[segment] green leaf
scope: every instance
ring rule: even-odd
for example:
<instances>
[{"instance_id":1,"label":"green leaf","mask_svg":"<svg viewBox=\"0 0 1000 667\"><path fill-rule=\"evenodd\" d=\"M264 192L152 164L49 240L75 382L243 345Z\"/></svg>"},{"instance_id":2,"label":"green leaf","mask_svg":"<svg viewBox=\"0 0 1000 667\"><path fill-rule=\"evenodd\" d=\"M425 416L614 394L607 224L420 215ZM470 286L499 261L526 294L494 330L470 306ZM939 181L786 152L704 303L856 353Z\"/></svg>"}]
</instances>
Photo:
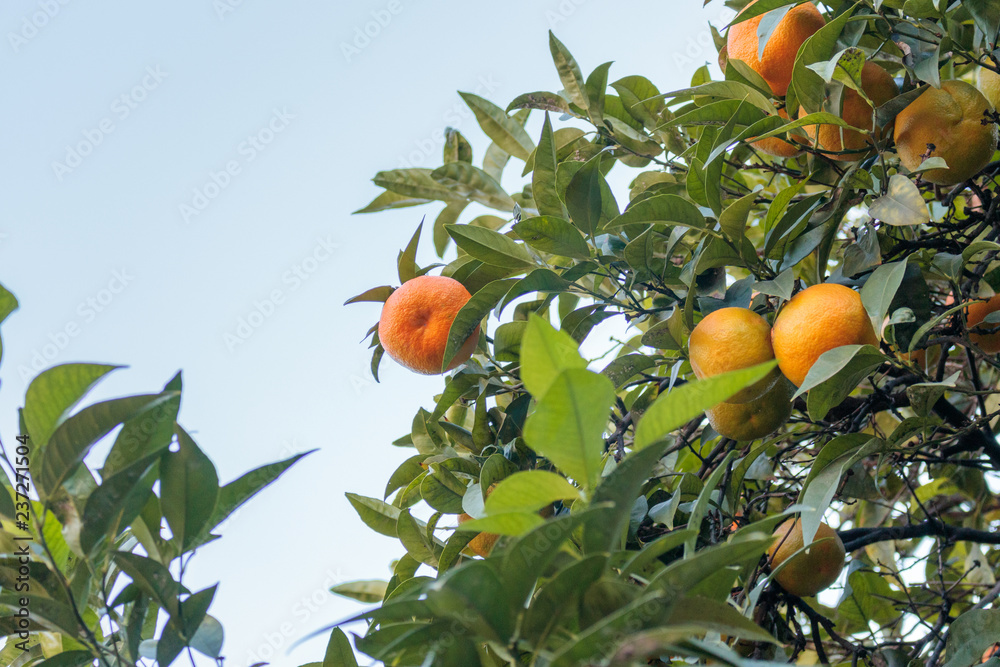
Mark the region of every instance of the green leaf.
<instances>
[{"instance_id":1,"label":"green leaf","mask_svg":"<svg viewBox=\"0 0 1000 667\"><path fill-rule=\"evenodd\" d=\"M497 309L498 316L512 302L525 294L533 292L540 292L557 293L565 291L573 284L549 269L536 269L512 286Z\"/></svg>"},{"instance_id":2,"label":"green leaf","mask_svg":"<svg viewBox=\"0 0 1000 667\"><path fill-rule=\"evenodd\" d=\"M384 191L366 206L353 212L352 214L361 214L379 212L386 210L409 207L429 203L432 199L421 198L404 195L389 191Z\"/></svg>"},{"instance_id":3,"label":"green leaf","mask_svg":"<svg viewBox=\"0 0 1000 667\"><path fill-rule=\"evenodd\" d=\"M944 667L969 667L980 662L983 652L994 643L1000 635L1000 610L994 609L985 610L973 609L963 613L950 623L946 646L946 654L948 661Z\"/></svg>"},{"instance_id":4,"label":"green leaf","mask_svg":"<svg viewBox=\"0 0 1000 667\"><path fill-rule=\"evenodd\" d=\"M883 321L889 313L890 307L902 282L906 270L907 260L900 261L880 266L873 272L860 291L861 298L872 321L874 329L877 333L881 331Z\"/></svg>"},{"instance_id":5,"label":"green leaf","mask_svg":"<svg viewBox=\"0 0 1000 667\"><path fill-rule=\"evenodd\" d=\"M377 603L382 601L386 593L388 582L381 580L364 580L344 583L333 587L329 590L335 594L364 603Z\"/></svg>"},{"instance_id":6,"label":"green leaf","mask_svg":"<svg viewBox=\"0 0 1000 667\"><path fill-rule=\"evenodd\" d=\"M590 250L586 241L577 228L567 221L559 217L539 216L523 220L513 226L513 231L530 246L546 253L580 259L587 259L590 255Z\"/></svg>"},{"instance_id":7,"label":"green leaf","mask_svg":"<svg viewBox=\"0 0 1000 667\"><path fill-rule=\"evenodd\" d=\"M664 224L672 226L682 226L698 229L706 229L705 217L695 204L677 195L666 194L653 196L631 205L620 216L609 222L608 227L612 228L630 224Z\"/></svg>"},{"instance_id":8,"label":"green leaf","mask_svg":"<svg viewBox=\"0 0 1000 667\"><path fill-rule=\"evenodd\" d=\"M530 470L516 473L502 480L485 500L485 512L489 515L507 512L537 511L556 501L575 500L581 497L580 491L561 476L552 472L540 470Z\"/></svg>"},{"instance_id":9,"label":"green leaf","mask_svg":"<svg viewBox=\"0 0 1000 667\"><path fill-rule=\"evenodd\" d=\"M210 615L206 614L194 634L190 640L191 647L209 657L216 658L220 658L224 637L224 632L222 624L215 618Z\"/></svg>"},{"instance_id":10,"label":"green leaf","mask_svg":"<svg viewBox=\"0 0 1000 667\"><path fill-rule=\"evenodd\" d=\"M160 466L161 490L161 507L176 542L183 552L192 545L213 514L219 495L218 476L214 465L184 430L178 424L176 431L179 447L178 451L165 453Z\"/></svg>"},{"instance_id":11,"label":"green leaf","mask_svg":"<svg viewBox=\"0 0 1000 667\"><path fill-rule=\"evenodd\" d=\"M719 218L719 225L723 232L732 240L739 241L745 236L745 230L748 216L755 203L758 194L756 191L734 201L727 207L723 211Z\"/></svg>"},{"instance_id":12,"label":"green leaf","mask_svg":"<svg viewBox=\"0 0 1000 667\"><path fill-rule=\"evenodd\" d=\"M465 198L458 195L448 188L435 181L431 176L432 170L423 168L409 168L378 172L372 180L375 184L397 194L413 198L448 202L455 201L461 201Z\"/></svg>"},{"instance_id":13,"label":"green leaf","mask_svg":"<svg viewBox=\"0 0 1000 667\"><path fill-rule=\"evenodd\" d=\"M638 450L650 445L706 410L729 398L742 389L758 381L768 374L777 364L773 360L759 365L726 373L702 380L690 382L675 388L668 393L660 395L649 407L638 424L634 445Z\"/></svg>"},{"instance_id":14,"label":"green leaf","mask_svg":"<svg viewBox=\"0 0 1000 667\"><path fill-rule=\"evenodd\" d=\"M135 462L113 475L105 477L101 485L91 493L87 499L83 514L83 525L79 535L80 547L85 554L89 554L102 537L130 523L140 512L151 489L152 481L147 478L146 483L140 484L160 457L159 452L155 452Z\"/></svg>"},{"instance_id":15,"label":"green leaf","mask_svg":"<svg viewBox=\"0 0 1000 667\"><path fill-rule=\"evenodd\" d=\"M425 533L423 524L414 519L408 510L401 510L396 523L396 535L404 546L411 557L425 564L436 567L438 562L437 557L439 551L436 544L429 539Z\"/></svg>"},{"instance_id":16,"label":"green leaf","mask_svg":"<svg viewBox=\"0 0 1000 667\"><path fill-rule=\"evenodd\" d=\"M656 366L657 362L652 358L644 354L634 353L621 356L615 359L602 370L601 374L609 378L617 389L623 387L627 382L640 373Z\"/></svg>"},{"instance_id":17,"label":"green leaf","mask_svg":"<svg viewBox=\"0 0 1000 667\"><path fill-rule=\"evenodd\" d=\"M398 276L401 283L404 283L418 276L419 268L416 262L416 256L422 229L423 219L416 229L405 249L399 253L397 258Z\"/></svg>"},{"instance_id":18,"label":"green leaf","mask_svg":"<svg viewBox=\"0 0 1000 667\"><path fill-rule=\"evenodd\" d=\"M496 180L484 171L465 162L450 162L432 172L431 177L460 196L498 210L508 212L513 210L515 203Z\"/></svg>"},{"instance_id":19,"label":"green leaf","mask_svg":"<svg viewBox=\"0 0 1000 667\"><path fill-rule=\"evenodd\" d=\"M529 446L587 489L593 489L601 474L604 446L602 434L607 425L608 411L615 399L615 391L611 382L605 377L584 369L572 368L563 371L554 379L525 425L525 438Z\"/></svg>"},{"instance_id":20,"label":"green leaf","mask_svg":"<svg viewBox=\"0 0 1000 667\"><path fill-rule=\"evenodd\" d=\"M693 530L700 531L701 524L709 508L709 502L713 493L721 482L723 475L728 473L730 463L737 453L735 450L730 450L705 482L703 487L695 503L690 512L687 527ZM685 557L690 558L694 554L697 540L697 536L691 536L685 544Z\"/></svg>"},{"instance_id":21,"label":"green leaf","mask_svg":"<svg viewBox=\"0 0 1000 667\"><path fill-rule=\"evenodd\" d=\"M35 667L88 667L93 664L94 656L89 650L72 650L60 653L35 664ZM14 646L11 642L10 646Z\"/></svg>"},{"instance_id":22,"label":"green leaf","mask_svg":"<svg viewBox=\"0 0 1000 667\"><path fill-rule=\"evenodd\" d=\"M507 113L520 109L535 109L569 115L575 115L565 99L554 93L543 91L521 94L511 102L506 109Z\"/></svg>"},{"instance_id":23,"label":"green leaf","mask_svg":"<svg viewBox=\"0 0 1000 667\"><path fill-rule=\"evenodd\" d=\"M460 92L459 94L473 112L480 126L486 135L502 149L509 154L522 160L527 161L535 147L532 141L520 123L506 114L503 109L484 99L471 93Z\"/></svg>"},{"instance_id":24,"label":"green leaf","mask_svg":"<svg viewBox=\"0 0 1000 667\"><path fill-rule=\"evenodd\" d=\"M396 523L400 513L399 509L380 500L351 493L345 493L347 498L364 523L377 533L391 537L397 537Z\"/></svg>"},{"instance_id":25,"label":"green leaf","mask_svg":"<svg viewBox=\"0 0 1000 667\"><path fill-rule=\"evenodd\" d=\"M457 245L473 257L488 264L506 268L519 269L534 265L535 261L522 246L507 236L483 227L467 225L447 225L446 229Z\"/></svg>"},{"instance_id":26,"label":"green leaf","mask_svg":"<svg viewBox=\"0 0 1000 667\"><path fill-rule=\"evenodd\" d=\"M119 425L138 414L178 396L178 392L166 392L162 394L135 396L101 402L83 409L60 424L40 453L39 473L35 476L37 488L50 496L73 471L94 444Z\"/></svg>"},{"instance_id":27,"label":"green leaf","mask_svg":"<svg viewBox=\"0 0 1000 667\"><path fill-rule=\"evenodd\" d=\"M174 580L166 567L153 559L122 551L116 551L111 555L114 561L124 573L130 577L134 583L151 597L172 616L178 614L178 601L177 597L180 591L180 585Z\"/></svg>"},{"instance_id":28,"label":"green leaf","mask_svg":"<svg viewBox=\"0 0 1000 667\"><path fill-rule=\"evenodd\" d=\"M550 216L561 218L565 216L564 207L556 189L556 177L557 165L556 148L549 114L546 112L541 136L538 146L534 154L532 177L532 197L541 216Z\"/></svg>"},{"instance_id":29,"label":"green leaf","mask_svg":"<svg viewBox=\"0 0 1000 667\"><path fill-rule=\"evenodd\" d=\"M890 622L899 617L892 603L894 597L892 589L886 579L873 571L855 570L848 575L843 597L837 607L837 611L858 627L867 628L872 621L880 624Z\"/></svg>"},{"instance_id":30,"label":"green leaf","mask_svg":"<svg viewBox=\"0 0 1000 667\"><path fill-rule=\"evenodd\" d=\"M445 143L443 151L443 159L444 163L455 162L472 163L473 156L471 144L466 139L458 130L448 127L445 131Z\"/></svg>"},{"instance_id":31,"label":"green leaf","mask_svg":"<svg viewBox=\"0 0 1000 667\"><path fill-rule=\"evenodd\" d=\"M514 627L513 610L507 595L506 582L502 581L492 564L482 561L475 561L463 567L450 570L429 587L427 593L427 602L436 615L452 619L473 631L476 635L504 644L508 642ZM459 667L472 663L465 663L452 663Z\"/></svg>"},{"instance_id":32,"label":"green leaf","mask_svg":"<svg viewBox=\"0 0 1000 667\"><path fill-rule=\"evenodd\" d=\"M550 51L567 96L575 104L582 109L586 109L588 105L585 89L585 85L582 73L576 61L566 48L554 35L550 29L549 34Z\"/></svg>"},{"instance_id":33,"label":"green leaf","mask_svg":"<svg viewBox=\"0 0 1000 667\"><path fill-rule=\"evenodd\" d=\"M442 369L446 369L450 364L459 350L480 325L481 321L490 312L517 281L511 278L492 281L474 294L458 313L451 325L443 359Z\"/></svg>"},{"instance_id":34,"label":"green leaf","mask_svg":"<svg viewBox=\"0 0 1000 667\"><path fill-rule=\"evenodd\" d=\"M71 410L95 384L107 374L121 366L82 363L59 365L46 370L33 379L25 394L24 419L32 446L40 448L45 446L67 412Z\"/></svg>"},{"instance_id":35,"label":"green leaf","mask_svg":"<svg viewBox=\"0 0 1000 667\"><path fill-rule=\"evenodd\" d=\"M692 625L726 635L734 636L749 640L774 644L779 643L773 636L751 620L741 614L730 604L702 597L686 597L683 603L672 611L667 621L667 625L672 626Z\"/></svg>"},{"instance_id":36,"label":"green leaf","mask_svg":"<svg viewBox=\"0 0 1000 667\"><path fill-rule=\"evenodd\" d=\"M927 205L915 183L902 174L893 174L889 180L889 186L887 194L874 200L869 207L869 215L890 225L897 226L907 226L925 224L930 221L930 214Z\"/></svg>"},{"instance_id":37,"label":"green leaf","mask_svg":"<svg viewBox=\"0 0 1000 667\"><path fill-rule=\"evenodd\" d=\"M835 348L822 354L812 366L793 398L809 392L807 402L810 416L815 420L822 420L833 406L838 405L855 389L859 382L869 375L888 359L874 347L869 345L847 345Z\"/></svg>"},{"instance_id":38,"label":"green leaf","mask_svg":"<svg viewBox=\"0 0 1000 667\"><path fill-rule=\"evenodd\" d=\"M282 461L268 464L259 467L244 474L240 477L222 487L219 491L217 502L203 532L204 533L213 529L254 496L277 479L293 465L306 456L318 450L311 450L293 456Z\"/></svg>"},{"instance_id":39,"label":"green leaf","mask_svg":"<svg viewBox=\"0 0 1000 667\"><path fill-rule=\"evenodd\" d=\"M175 392L171 398L137 414L125 422L104 462L101 472L102 477L111 476L136 461L150 454L160 451L169 445L173 438L174 428L181 402L181 380L179 372L164 388L164 392Z\"/></svg>"},{"instance_id":40,"label":"green leaf","mask_svg":"<svg viewBox=\"0 0 1000 667\"><path fill-rule=\"evenodd\" d=\"M384 303L396 288L387 285L372 288L360 294L345 301L344 305L360 302L377 302Z\"/></svg>"},{"instance_id":41,"label":"green leaf","mask_svg":"<svg viewBox=\"0 0 1000 667\"><path fill-rule=\"evenodd\" d=\"M0 323L6 320L18 307L18 302L15 296L2 285L0 285ZM2 359L3 349L2 341L0 341L0 359Z\"/></svg>"},{"instance_id":42,"label":"green leaf","mask_svg":"<svg viewBox=\"0 0 1000 667\"><path fill-rule=\"evenodd\" d=\"M15 608L20 609L22 597L28 601L27 608L29 609L30 619L36 621L51 632L61 633L75 639L83 639L82 631L71 606L46 597L23 592L0 593L0 607L7 607L12 609L4 614L8 618L13 617Z\"/></svg>"},{"instance_id":43,"label":"green leaf","mask_svg":"<svg viewBox=\"0 0 1000 667\"><path fill-rule=\"evenodd\" d=\"M443 513L458 514L462 512L462 499L466 491L466 485L446 468L432 463L432 471L423 477L420 483L420 497L432 508Z\"/></svg>"},{"instance_id":44,"label":"green leaf","mask_svg":"<svg viewBox=\"0 0 1000 667\"><path fill-rule=\"evenodd\" d=\"M806 547L811 543L846 470L856 461L856 454L873 440L872 435L853 433L839 436L826 443L810 467L808 476L802 487L799 497L799 502L813 511L802 511L802 529L803 543Z\"/></svg>"},{"instance_id":45,"label":"green leaf","mask_svg":"<svg viewBox=\"0 0 1000 667\"><path fill-rule=\"evenodd\" d=\"M794 268L788 268L781 273L772 280L757 282L754 288L760 293L778 297L785 300L791 300L794 287Z\"/></svg>"},{"instance_id":46,"label":"green leaf","mask_svg":"<svg viewBox=\"0 0 1000 667\"><path fill-rule=\"evenodd\" d=\"M793 93L800 106L807 112L816 112L821 110L825 93L825 85L822 78L808 67L808 65L828 60L833 56L843 29L853 12L853 8L849 8L839 16L822 27L802 44L795 59L789 91Z\"/></svg>"},{"instance_id":47,"label":"green leaf","mask_svg":"<svg viewBox=\"0 0 1000 667\"><path fill-rule=\"evenodd\" d=\"M606 62L596 68L587 79L585 85L588 112L591 122L598 127L604 124L604 112L606 91L608 83L608 72L613 62Z\"/></svg>"},{"instance_id":48,"label":"green leaf","mask_svg":"<svg viewBox=\"0 0 1000 667\"><path fill-rule=\"evenodd\" d=\"M663 455L670 443L664 442L639 451L635 451L625 457L609 475L602 480L593 495L592 505L608 503L612 506L611 513L604 513L587 523L583 538L583 549L585 553L612 552L623 547L622 541L629 523L630 510L642 486L650 476L650 471Z\"/></svg>"},{"instance_id":49,"label":"green leaf","mask_svg":"<svg viewBox=\"0 0 1000 667\"><path fill-rule=\"evenodd\" d=\"M463 531L492 533L502 535L518 536L526 533L545 523L545 520L534 511L524 511L522 512L507 512L465 522L459 525L456 530Z\"/></svg>"},{"instance_id":50,"label":"green leaf","mask_svg":"<svg viewBox=\"0 0 1000 667\"><path fill-rule=\"evenodd\" d=\"M572 176L567 187L565 195L565 203L570 215L572 223L583 232L589 236L593 236L598 230L603 209L603 196L604 178L601 172L602 153L600 153L590 159Z\"/></svg>"},{"instance_id":51,"label":"green leaf","mask_svg":"<svg viewBox=\"0 0 1000 667\"><path fill-rule=\"evenodd\" d=\"M585 369L588 363L580 356L577 342L568 333L557 330L541 317L536 314L531 314L521 344L521 378L526 388L537 400L541 400L559 375L566 369Z\"/></svg>"},{"instance_id":52,"label":"green leaf","mask_svg":"<svg viewBox=\"0 0 1000 667\"><path fill-rule=\"evenodd\" d=\"M358 664L354 656L354 652L346 635L340 628L334 628L329 639L323 662L321 667L358 667Z\"/></svg>"}]
</instances>

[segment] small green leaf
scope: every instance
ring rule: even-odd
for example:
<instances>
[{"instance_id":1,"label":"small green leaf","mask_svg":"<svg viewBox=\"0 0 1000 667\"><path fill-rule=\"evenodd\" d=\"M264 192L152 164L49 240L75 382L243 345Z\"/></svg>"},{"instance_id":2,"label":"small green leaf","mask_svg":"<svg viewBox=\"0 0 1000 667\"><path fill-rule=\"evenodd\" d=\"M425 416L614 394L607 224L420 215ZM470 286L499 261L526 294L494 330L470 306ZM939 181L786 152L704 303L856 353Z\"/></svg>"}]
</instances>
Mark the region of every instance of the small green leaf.
<instances>
[{"instance_id":1,"label":"small green leaf","mask_svg":"<svg viewBox=\"0 0 1000 667\"><path fill-rule=\"evenodd\" d=\"M415 197L400 194L387 190L378 195L373 201L363 208L356 210L351 214L360 214L371 213L400 208L410 207L430 203L431 199Z\"/></svg>"},{"instance_id":2,"label":"small green leaf","mask_svg":"<svg viewBox=\"0 0 1000 667\"><path fill-rule=\"evenodd\" d=\"M810 392L807 401L810 416L815 420L822 420L831 408L837 405L855 389L858 383L873 372L888 359L871 345L848 345L835 348L822 354L812 366L794 397Z\"/></svg>"},{"instance_id":3,"label":"small green leaf","mask_svg":"<svg viewBox=\"0 0 1000 667\"><path fill-rule=\"evenodd\" d=\"M580 498L580 491L561 476L552 472L540 470L531 470L517 473L506 478L499 483L486 499L484 508L488 516L506 512L537 511L556 501L573 500Z\"/></svg>"},{"instance_id":4,"label":"small green leaf","mask_svg":"<svg viewBox=\"0 0 1000 667\"><path fill-rule=\"evenodd\" d=\"M396 523L400 513L399 509L380 500L351 493L345 493L347 498L364 523L377 533L391 537L397 537Z\"/></svg>"},{"instance_id":5,"label":"small green leaf","mask_svg":"<svg viewBox=\"0 0 1000 667\"><path fill-rule=\"evenodd\" d=\"M376 603L381 602L385 595L388 583L382 580L365 580L361 581L354 581L336 585L329 590L335 594L364 603Z\"/></svg>"},{"instance_id":6,"label":"small green leaf","mask_svg":"<svg viewBox=\"0 0 1000 667\"><path fill-rule=\"evenodd\" d=\"M603 209L603 196L604 178L601 171L602 154L599 153L586 162L571 178L566 189L565 203L570 215L571 220L574 225L589 236L593 236L598 230Z\"/></svg>"},{"instance_id":7,"label":"small green leaf","mask_svg":"<svg viewBox=\"0 0 1000 667\"><path fill-rule=\"evenodd\" d=\"M334 628L329 639L323 662L320 667L358 667L354 653L346 634L339 628Z\"/></svg>"},{"instance_id":8,"label":"small green leaf","mask_svg":"<svg viewBox=\"0 0 1000 667\"><path fill-rule=\"evenodd\" d=\"M484 171L465 162L448 162L432 172L431 177L460 196L488 207L507 212L514 210L515 203L496 180Z\"/></svg>"},{"instance_id":9,"label":"small green leaf","mask_svg":"<svg viewBox=\"0 0 1000 667\"><path fill-rule=\"evenodd\" d=\"M549 34L549 42L551 54L566 93L572 102L582 109L586 109L588 105L585 89L585 85L582 73L576 61L566 48L554 35L550 29Z\"/></svg>"},{"instance_id":10,"label":"small green leaf","mask_svg":"<svg viewBox=\"0 0 1000 667\"><path fill-rule=\"evenodd\" d=\"M556 189L556 177L557 165L556 148L549 114L546 113L541 136L538 146L534 154L532 177L532 197L541 216L553 216L557 218L565 217L564 207Z\"/></svg>"},{"instance_id":11,"label":"small green leaf","mask_svg":"<svg viewBox=\"0 0 1000 667\"><path fill-rule=\"evenodd\" d=\"M214 511L219 495L218 476L214 465L179 424L176 428L179 448L177 452L167 452L163 457L160 468L161 486L161 507L175 540L182 551L192 546Z\"/></svg>"},{"instance_id":12,"label":"small green leaf","mask_svg":"<svg viewBox=\"0 0 1000 667\"><path fill-rule=\"evenodd\" d=\"M503 110L494 104L476 95L469 93L460 92L459 94L473 112L481 128L488 137L507 153L522 160L527 161L535 147L532 141L520 123L506 114Z\"/></svg>"}]
</instances>

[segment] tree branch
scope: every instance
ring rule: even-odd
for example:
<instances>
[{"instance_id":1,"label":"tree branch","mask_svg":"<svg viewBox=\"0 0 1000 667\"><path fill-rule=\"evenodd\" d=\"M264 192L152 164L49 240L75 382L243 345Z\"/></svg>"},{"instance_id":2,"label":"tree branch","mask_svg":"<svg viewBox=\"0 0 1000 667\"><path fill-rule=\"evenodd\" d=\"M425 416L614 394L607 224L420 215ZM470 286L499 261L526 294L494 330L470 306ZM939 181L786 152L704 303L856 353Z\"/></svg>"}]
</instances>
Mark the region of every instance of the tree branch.
<instances>
[{"instance_id":1,"label":"tree branch","mask_svg":"<svg viewBox=\"0 0 1000 667\"><path fill-rule=\"evenodd\" d=\"M969 541L984 544L1000 544L1000 533L953 526L936 519L929 519L921 523L904 526L899 526L868 528L856 528L838 532L848 552L852 551L877 542L934 536L946 538L951 541Z\"/></svg>"}]
</instances>

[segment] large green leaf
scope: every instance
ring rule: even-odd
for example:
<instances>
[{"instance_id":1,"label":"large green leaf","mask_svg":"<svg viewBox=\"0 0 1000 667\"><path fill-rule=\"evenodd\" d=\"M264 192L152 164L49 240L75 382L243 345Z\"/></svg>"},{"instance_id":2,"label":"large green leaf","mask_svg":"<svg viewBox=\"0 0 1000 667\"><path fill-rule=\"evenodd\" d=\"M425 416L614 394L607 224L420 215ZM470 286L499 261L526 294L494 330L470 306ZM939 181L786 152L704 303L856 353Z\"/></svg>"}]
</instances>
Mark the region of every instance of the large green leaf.
<instances>
[{"instance_id":1,"label":"large green leaf","mask_svg":"<svg viewBox=\"0 0 1000 667\"><path fill-rule=\"evenodd\" d=\"M138 414L176 397L178 392L166 392L161 394L134 396L106 401L89 406L62 422L55 430L47 443L35 460L41 459L35 477L37 487L47 495L52 494L73 471L94 444L119 425Z\"/></svg>"},{"instance_id":2,"label":"large green leaf","mask_svg":"<svg viewBox=\"0 0 1000 667\"><path fill-rule=\"evenodd\" d=\"M59 365L46 370L33 379L26 392L24 410L24 420L34 447L44 447L66 413L73 408L94 385L107 374L121 366L79 363Z\"/></svg>"},{"instance_id":3,"label":"large green leaf","mask_svg":"<svg viewBox=\"0 0 1000 667\"><path fill-rule=\"evenodd\" d=\"M568 333L557 330L541 317L532 313L521 341L521 378L528 390L537 400L541 400L560 373L568 369L585 369L588 363L580 356L577 343Z\"/></svg>"},{"instance_id":4,"label":"large green leaf","mask_svg":"<svg viewBox=\"0 0 1000 667\"><path fill-rule=\"evenodd\" d=\"M380 500L347 492L346 497L364 522L368 526L376 532L391 537L397 537L396 525L400 513L399 509Z\"/></svg>"},{"instance_id":5,"label":"large green leaf","mask_svg":"<svg viewBox=\"0 0 1000 667\"><path fill-rule=\"evenodd\" d=\"M334 628L329 639L323 662L321 667L358 667L351 645L345 633L339 628Z\"/></svg>"},{"instance_id":6,"label":"large green leaf","mask_svg":"<svg viewBox=\"0 0 1000 667\"><path fill-rule=\"evenodd\" d=\"M514 225L513 229L516 234L530 246L547 253L580 259L590 258L590 250L586 241L577 228L562 218L542 215L537 217L528 218Z\"/></svg>"},{"instance_id":7,"label":"large green leaf","mask_svg":"<svg viewBox=\"0 0 1000 667\"><path fill-rule=\"evenodd\" d=\"M969 667L980 662L983 652L1000 638L1000 609L973 609L962 614L952 622L947 636L946 651L947 662L944 667Z\"/></svg>"},{"instance_id":8,"label":"large green leaf","mask_svg":"<svg viewBox=\"0 0 1000 667\"><path fill-rule=\"evenodd\" d=\"M178 595L180 591L180 585L175 581L167 568L160 563L150 558L122 551L117 551L112 554L112 558L124 573L130 577L135 584L153 598L158 604L172 615L176 615L178 611Z\"/></svg>"},{"instance_id":9,"label":"large green leaf","mask_svg":"<svg viewBox=\"0 0 1000 667\"><path fill-rule=\"evenodd\" d=\"M823 420L831 408L839 404L857 387L858 383L873 372L888 359L871 345L844 345L823 353L812 366L795 395L797 397L809 391L807 402L810 416L816 420Z\"/></svg>"},{"instance_id":10,"label":"large green leaf","mask_svg":"<svg viewBox=\"0 0 1000 667\"><path fill-rule=\"evenodd\" d=\"M585 89L585 82L578 64L565 46L555 36L550 29L549 34L550 51L567 96L575 104L582 109L586 109L588 105Z\"/></svg>"},{"instance_id":11,"label":"large green leaf","mask_svg":"<svg viewBox=\"0 0 1000 667\"><path fill-rule=\"evenodd\" d=\"M538 510L556 501L574 500L580 498L580 491L561 476L552 472L540 470L531 470L517 473L506 478L498 484L485 501L485 512L491 514L514 511L533 511Z\"/></svg>"},{"instance_id":12,"label":"large green leaf","mask_svg":"<svg viewBox=\"0 0 1000 667\"><path fill-rule=\"evenodd\" d=\"M505 111L496 105L478 96L471 93L460 92L459 94L473 112L481 128L488 137L507 153L522 160L527 161L535 147L530 137L518 121L507 115Z\"/></svg>"},{"instance_id":13,"label":"large green leaf","mask_svg":"<svg viewBox=\"0 0 1000 667\"><path fill-rule=\"evenodd\" d=\"M639 422L636 432L635 447L640 449L650 445L706 410L729 398L742 389L763 378L776 366L776 362L770 361L749 368L733 371L712 377L687 383L659 396L649 407Z\"/></svg>"},{"instance_id":14,"label":"large green leaf","mask_svg":"<svg viewBox=\"0 0 1000 667\"><path fill-rule=\"evenodd\" d=\"M447 225L446 229L459 247L473 257L485 263L505 268L518 269L534 265L535 261L528 253L523 246L507 236L483 227L468 225Z\"/></svg>"},{"instance_id":15,"label":"large green leaf","mask_svg":"<svg viewBox=\"0 0 1000 667\"><path fill-rule=\"evenodd\" d=\"M182 551L192 546L213 513L219 496L218 476L214 465L184 430L178 424L176 431L179 447L178 451L164 454L160 467L161 489L161 507L176 542Z\"/></svg>"},{"instance_id":16,"label":"large green leaf","mask_svg":"<svg viewBox=\"0 0 1000 667\"><path fill-rule=\"evenodd\" d=\"M699 229L704 229L706 225L705 217L695 204L679 196L670 194L649 197L628 207L624 213L610 222L608 227L618 227L630 224L657 224L676 225Z\"/></svg>"},{"instance_id":17,"label":"large green leaf","mask_svg":"<svg viewBox=\"0 0 1000 667\"><path fill-rule=\"evenodd\" d=\"M180 393L173 397L137 414L125 422L104 462L101 472L103 477L111 476L134 462L168 446L172 440L181 400ZM180 372L164 387L164 391L180 392L182 387Z\"/></svg>"},{"instance_id":18,"label":"large green leaf","mask_svg":"<svg viewBox=\"0 0 1000 667\"><path fill-rule=\"evenodd\" d=\"M431 169L417 168L410 168L378 172L372 180L375 184L397 194L412 198L443 201L448 202L465 200L460 195L433 179Z\"/></svg>"},{"instance_id":19,"label":"large green leaf","mask_svg":"<svg viewBox=\"0 0 1000 667\"><path fill-rule=\"evenodd\" d=\"M102 537L128 524L141 510L151 489L153 480L147 474L160 458L159 452L154 452L124 468L115 474L104 478L103 483L88 496L83 515L83 525L79 535L80 547L88 555Z\"/></svg>"},{"instance_id":20,"label":"large green leaf","mask_svg":"<svg viewBox=\"0 0 1000 667\"><path fill-rule=\"evenodd\" d=\"M525 438L529 446L587 489L593 489L600 477L604 452L603 433L607 425L608 411L615 399L614 385L605 377L582 368L573 368L563 371L554 379L525 425Z\"/></svg>"},{"instance_id":21,"label":"large green leaf","mask_svg":"<svg viewBox=\"0 0 1000 667\"><path fill-rule=\"evenodd\" d=\"M564 208L557 191L556 184L556 176L557 164L556 149L550 117L546 112L540 140L534 154L532 177L532 197L541 216L552 216L560 218L565 216Z\"/></svg>"},{"instance_id":22,"label":"large green leaf","mask_svg":"<svg viewBox=\"0 0 1000 667\"><path fill-rule=\"evenodd\" d=\"M566 189L565 201L572 223L587 235L593 236L599 228L601 218L604 207L603 196L605 184L601 169L602 154L598 154L586 162L571 178Z\"/></svg>"},{"instance_id":23,"label":"large green leaf","mask_svg":"<svg viewBox=\"0 0 1000 667\"><path fill-rule=\"evenodd\" d=\"M513 210L515 203L496 180L484 171L465 162L450 162L432 172L431 177L457 194L465 198L495 209L507 212Z\"/></svg>"}]
</instances>

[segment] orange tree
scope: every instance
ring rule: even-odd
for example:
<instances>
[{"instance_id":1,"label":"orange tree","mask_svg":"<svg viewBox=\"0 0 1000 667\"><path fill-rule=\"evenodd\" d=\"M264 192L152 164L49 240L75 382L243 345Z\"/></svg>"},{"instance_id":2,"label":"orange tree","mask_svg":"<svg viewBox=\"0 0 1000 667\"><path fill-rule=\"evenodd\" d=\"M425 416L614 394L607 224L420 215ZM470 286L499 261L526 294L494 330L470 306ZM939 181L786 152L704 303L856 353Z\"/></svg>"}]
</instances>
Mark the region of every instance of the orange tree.
<instances>
[{"instance_id":1,"label":"orange tree","mask_svg":"<svg viewBox=\"0 0 1000 667\"><path fill-rule=\"evenodd\" d=\"M373 181L385 190L361 213L443 203L427 232L444 264L416 265L420 228L398 257L400 284L433 271L460 283L467 291L428 343L427 314L392 324L392 340L381 345L378 324L370 331L375 375L384 352L406 356L410 339L444 376L441 389L394 444L409 451L377 497L347 494L363 522L406 547L389 580L343 584L334 591L374 605L349 621L355 637L333 628L325 665L355 664L355 649L389 665L619 665L780 662L886 665L975 663L1000 636L997 474L1000 464L997 342L1000 234L996 109L974 82L995 80L1000 5L992 0L826 0L759 0L742 10L726 33L715 33L725 78L713 81L706 66L693 71L690 87L665 93L640 74L611 78L609 62L585 76L565 45L550 36L559 92L528 92L502 107L474 95L462 94L491 143L479 160L462 134L449 129L440 168L380 171ZM386 302L394 287L374 287L351 301ZM472 203L496 210L478 216Z\"/></svg>"}]
</instances>

